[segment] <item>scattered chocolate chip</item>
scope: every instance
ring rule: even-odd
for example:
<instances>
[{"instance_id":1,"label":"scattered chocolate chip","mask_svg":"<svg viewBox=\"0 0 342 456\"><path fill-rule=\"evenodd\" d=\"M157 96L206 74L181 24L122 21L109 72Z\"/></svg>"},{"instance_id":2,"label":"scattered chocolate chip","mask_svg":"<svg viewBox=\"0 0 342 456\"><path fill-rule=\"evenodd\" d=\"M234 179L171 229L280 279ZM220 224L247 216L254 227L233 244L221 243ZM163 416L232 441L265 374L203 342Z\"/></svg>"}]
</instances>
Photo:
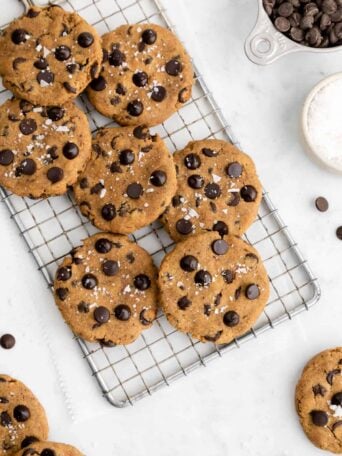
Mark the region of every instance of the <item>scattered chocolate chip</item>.
<instances>
[{"instance_id":1,"label":"scattered chocolate chip","mask_svg":"<svg viewBox=\"0 0 342 456\"><path fill-rule=\"evenodd\" d=\"M82 301L78 304L77 308L80 313L88 313L90 309L90 305L87 303L83 301Z\"/></svg>"},{"instance_id":2,"label":"scattered chocolate chip","mask_svg":"<svg viewBox=\"0 0 342 456\"><path fill-rule=\"evenodd\" d=\"M123 149L119 154L119 159L121 164L124 165L128 165L132 164L135 160L135 155L133 151L129 149Z\"/></svg>"},{"instance_id":3,"label":"scattered chocolate chip","mask_svg":"<svg viewBox=\"0 0 342 456\"><path fill-rule=\"evenodd\" d=\"M227 235L229 231L228 228L228 227L225 222L221 221L217 221L219 222L214 223L213 227L213 231L217 231L220 235L221 236Z\"/></svg>"},{"instance_id":4,"label":"scattered chocolate chip","mask_svg":"<svg viewBox=\"0 0 342 456\"><path fill-rule=\"evenodd\" d=\"M80 46L84 48L88 48L89 47L93 44L94 40L93 36L91 33L87 32L83 32L78 36L77 41Z\"/></svg>"},{"instance_id":5,"label":"scattered chocolate chip","mask_svg":"<svg viewBox=\"0 0 342 456\"><path fill-rule=\"evenodd\" d=\"M99 66L100 65L96 62L94 63L93 63L90 69L90 73L91 79L94 79L96 76L98 72Z\"/></svg>"},{"instance_id":6,"label":"scattered chocolate chip","mask_svg":"<svg viewBox=\"0 0 342 456\"><path fill-rule=\"evenodd\" d=\"M227 284L231 284L234 280L235 276L234 272L230 270L223 270L221 273L222 276L224 280Z\"/></svg>"},{"instance_id":7,"label":"scattered chocolate chip","mask_svg":"<svg viewBox=\"0 0 342 456\"><path fill-rule=\"evenodd\" d=\"M113 220L116 216L116 209L114 205L109 203L103 206L101 212L102 217L107 221L109 221Z\"/></svg>"},{"instance_id":8,"label":"scattered chocolate chip","mask_svg":"<svg viewBox=\"0 0 342 456\"><path fill-rule=\"evenodd\" d=\"M28 60L22 57L18 57L13 60L12 65L13 69L16 70L19 68L20 64L21 64L27 61Z\"/></svg>"},{"instance_id":9,"label":"scattered chocolate chip","mask_svg":"<svg viewBox=\"0 0 342 456\"><path fill-rule=\"evenodd\" d=\"M321 427L325 426L328 422L328 416L326 412L319 410L314 410L310 412L310 413L312 420L313 424L314 424L317 426Z\"/></svg>"},{"instance_id":10,"label":"scattered chocolate chip","mask_svg":"<svg viewBox=\"0 0 342 456\"><path fill-rule=\"evenodd\" d=\"M240 202L240 196L238 192L230 192L230 199L227 203L228 206L232 207L236 207Z\"/></svg>"},{"instance_id":11,"label":"scattered chocolate chip","mask_svg":"<svg viewBox=\"0 0 342 456\"><path fill-rule=\"evenodd\" d=\"M99 76L99 77L92 80L90 84L90 86L93 90L97 91L101 91L105 89L107 85L105 78L103 76Z\"/></svg>"},{"instance_id":12,"label":"scattered chocolate chip","mask_svg":"<svg viewBox=\"0 0 342 456\"><path fill-rule=\"evenodd\" d=\"M219 185L215 183L210 183L205 186L204 192L207 198L211 199L215 199L219 197L221 194L221 190Z\"/></svg>"},{"instance_id":13,"label":"scattered chocolate chip","mask_svg":"<svg viewBox=\"0 0 342 456\"><path fill-rule=\"evenodd\" d=\"M71 142L67 142L63 147L63 154L67 159L71 160L77 157L79 153L79 149L77 145L76 144Z\"/></svg>"},{"instance_id":14,"label":"scattered chocolate chip","mask_svg":"<svg viewBox=\"0 0 342 456\"><path fill-rule=\"evenodd\" d=\"M21 444L21 447L22 449L33 443L37 442L39 439L33 436L28 436L24 438Z\"/></svg>"},{"instance_id":15,"label":"scattered chocolate chip","mask_svg":"<svg viewBox=\"0 0 342 456\"><path fill-rule=\"evenodd\" d=\"M320 395L320 396L324 397L324 396L326 392L327 391L325 387L320 384L316 384L318 385L314 385L312 389L314 394L314 396Z\"/></svg>"},{"instance_id":16,"label":"scattered chocolate chip","mask_svg":"<svg viewBox=\"0 0 342 456\"><path fill-rule=\"evenodd\" d=\"M227 253L229 247L227 242L226 241L222 239L214 240L211 246L213 252L218 255L223 255Z\"/></svg>"},{"instance_id":17,"label":"scattered chocolate chip","mask_svg":"<svg viewBox=\"0 0 342 456\"><path fill-rule=\"evenodd\" d=\"M108 61L111 66L113 66L117 67L121 65L125 61L125 57L123 53L118 49L114 48L112 52L108 57Z\"/></svg>"},{"instance_id":18,"label":"scattered chocolate chip","mask_svg":"<svg viewBox=\"0 0 342 456\"><path fill-rule=\"evenodd\" d=\"M331 400L331 404L333 405L342 407L342 392L337 392L339 393L334 394Z\"/></svg>"},{"instance_id":19,"label":"scattered chocolate chip","mask_svg":"<svg viewBox=\"0 0 342 456\"><path fill-rule=\"evenodd\" d=\"M204 184L204 180L202 176L195 174L191 175L190 175L187 180L189 186L194 189L198 189L202 188Z\"/></svg>"},{"instance_id":20,"label":"scattered chocolate chip","mask_svg":"<svg viewBox=\"0 0 342 456\"><path fill-rule=\"evenodd\" d=\"M128 103L127 108L127 110L128 114L134 117L137 117L141 115L144 109L142 102L141 102L137 100L133 100L133 101Z\"/></svg>"},{"instance_id":21,"label":"scattered chocolate chip","mask_svg":"<svg viewBox=\"0 0 342 456\"><path fill-rule=\"evenodd\" d=\"M40 13L40 11L35 10L31 8L30 8L27 13L26 16L29 18L33 18L37 17Z\"/></svg>"},{"instance_id":22,"label":"scattered chocolate chip","mask_svg":"<svg viewBox=\"0 0 342 456\"><path fill-rule=\"evenodd\" d=\"M126 90L122 84L120 83L118 83L116 87L116 93L120 95L124 95L126 94ZM140 127L135 127L138 128ZM134 132L133 133L134 135Z\"/></svg>"},{"instance_id":23,"label":"scattered chocolate chip","mask_svg":"<svg viewBox=\"0 0 342 456\"><path fill-rule=\"evenodd\" d=\"M68 64L66 67L67 71L71 74L74 74L76 71L78 67L77 64L73 63L72 64Z\"/></svg>"},{"instance_id":24,"label":"scattered chocolate chip","mask_svg":"<svg viewBox=\"0 0 342 456\"><path fill-rule=\"evenodd\" d=\"M48 118L54 121L58 121L62 119L65 113L65 110L61 107L56 106L52 106L48 108L47 111Z\"/></svg>"},{"instance_id":25,"label":"scattered chocolate chip","mask_svg":"<svg viewBox=\"0 0 342 456\"><path fill-rule=\"evenodd\" d=\"M112 248L112 242L109 240L105 238L101 238L97 240L95 244L95 248L98 253L102 253L104 254L109 252Z\"/></svg>"},{"instance_id":26,"label":"scattered chocolate chip","mask_svg":"<svg viewBox=\"0 0 342 456\"><path fill-rule=\"evenodd\" d=\"M43 86L42 82L46 84L51 84L54 80L54 74L51 72L47 70L41 70L37 75L37 81Z\"/></svg>"},{"instance_id":27,"label":"scattered chocolate chip","mask_svg":"<svg viewBox=\"0 0 342 456\"><path fill-rule=\"evenodd\" d=\"M16 342L16 341L14 336L10 334L5 334L1 336L0 341L0 346L5 349L12 349L14 346Z\"/></svg>"},{"instance_id":28,"label":"scattered chocolate chip","mask_svg":"<svg viewBox=\"0 0 342 456\"><path fill-rule=\"evenodd\" d=\"M338 427L342 426L342 420L335 422L332 427L332 431L335 432L335 431Z\"/></svg>"},{"instance_id":29,"label":"scattered chocolate chip","mask_svg":"<svg viewBox=\"0 0 342 456\"><path fill-rule=\"evenodd\" d=\"M32 110L34 106L30 103L25 100L20 100L19 106L23 113L25 114L32 111Z\"/></svg>"},{"instance_id":30,"label":"scattered chocolate chip","mask_svg":"<svg viewBox=\"0 0 342 456\"><path fill-rule=\"evenodd\" d=\"M138 139L144 140L148 137L149 133L148 128L145 126L138 126L134 128L133 132L133 136Z\"/></svg>"},{"instance_id":31,"label":"scattered chocolate chip","mask_svg":"<svg viewBox=\"0 0 342 456\"><path fill-rule=\"evenodd\" d=\"M23 135L29 135L35 132L37 128L37 125L34 119L26 118L28 119L24 119L20 122L19 127L20 130Z\"/></svg>"},{"instance_id":32,"label":"scattered chocolate chip","mask_svg":"<svg viewBox=\"0 0 342 456\"><path fill-rule=\"evenodd\" d=\"M195 271L196 270L198 265L198 261L197 258L191 255L185 255L180 261L180 265L183 270L189 272Z\"/></svg>"},{"instance_id":33,"label":"scattered chocolate chip","mask_svg":"<svg viewBox=\"0 0 342 456\"><path fill-rule=\"evenodd\" d=\"M315 205L318 211L322 212L326 212L329 208L329 204L326 198L322 197L318 197L315 201Z\"/></svg>"},{"instance_id":34,"label":"scattered chocolate chip","mask_svg":"<svg viewBox=\"0 0 342 456\"><path fill-rule=\"evenodd\" d=\"M98 285L98 281L96 277L92 274L88 273L82 277L82 284L85 289L89 289L89 290L93 289Z\"/></svg>"},{"instance_id":35,"label":"scattered chocolate chip","mask_svg":"<svg viewBox=\"0 0 342 456\"><path fill-rule=\"evenodd\" d=\"M339 240L342 240L342 226L341 226L339 227L338 227L336 231L336 235Z\"/></svg>"},{"instance_id":36,"label":"scattered chocolate chip","mask_svg":"<svg viewBox=\"0 0 342 456\"><path fill-rule=\"evenodd\" d=\"M127 305L121 304L114 308L114 314L117 319L121 321L125 321L129 320L131 316L131 312L130 308Z\"/></svg>"},{"instance_id":37,"label":"scattered chocolate chip","mask_svg":"<svg viewBox=\"0 0 342 456\"><path fill-rule=\"evenodd\" d=\"M98 341L101 345L102 346L110 348L115 347L116 345L113 341L104 339L98 339Z\"/></svg>"},{"instance_id":38,"label":"scattered chocolate chip","mask_svg":"<svg viewBox=\"0 0 342 456\"><path fill-rule=\"evenodd\" d=\"M206 341L215 343L216 342L218 341L221 336L223 331L221 330L219 330L216 334L212 335L205 335L204 338Z\"/></svg>"},{"instance_id":39,"label":"scattered chocolate chip","mask_svg":"<svg viewBox=\"0 0 342 456\"><path fill-rule=\"evenodd\" d=\"M94 311L94 319L100 324L102 324L107 323L110 317L110 313L109 311L106 307L102 306L98 306Z\"/></svg>"},{"instance_id":40,"label":"scattered chocolate chip","mask_svg":"<svg viewBox=\"0 0 342 456\"><path fill-rule=\"evenodd\" d=\"M0 425L4 427L8 427L12 425L12 420L8 412L5 411L0 414Z\"/></svg>"},{"instance_id":41,"label":"scattered chocolate chip","mask_svg":"<svg viewBox=\"0 0 342 456\"><path fill-rule=\"evenodd\" d=\"M211 149L207 148L202 148L202 153L206 156L211 158L217 156L218 154L217 152Z\"/></svg>"},{"instance_id":42,"label":"scattered chocolate chip","mask_svg":"<svg viewBox=\"0 0 342 456\"><path fill-rule=\"evenodd\" d=\"M30 411L28 407L24 405L18 405L14 408L13 412L13 415L17 422L24 422L28 420L29 419L31 415Z\"/></svg>"},{"instance_id":43,"label":"scattered chocolate chip","mask_svg":"<svg viewBox=\"0 0 342 456\"><path fill-rule=\"evenodd\" d=\"M139 316L139 320L141 324L145 326L149 326L152 322L152 321L147 319L145 315L147 310L148 309L144 309L140 312Z\"/></svg>"},{"instance_id":44,"label":"scattered chocolate chip","mask_svg":"<svg viewBox=\"0 0 342 456\"><path fill-rule=\"evenodd\" d=\"M193 226L190 220L187 220L183 218L184 219L179 219L176 223L176 228L179 233L185 235L190 234L193 230Z\"/></svg>"},{"instance_id":45,"label":"scattered chocolate chip","mask_svg":"<svg viewBox=\"0 0 342 456\"><path fill-rule=\"evenodd\" d=\"M35 173L36 169L36 164L33 159L28 158L24 160L20 163L20 164L16 169L15 175L18 177L22 175L32 175Z\"/></svg>"},{"instance_id":46,"label":"scattered chocolate chip","mask_svg":"<svg viewBox=\"0 0 342 456\"><path fill-rule=\"evenodd\" d=\"M89 187L89 183L87 178L85 177L81 179L79 183L79 185L81 189L85 189Z\"/></svg>"},{"instance_id":47,"label":"scattered chocolate chip","mask_svg":"<svg viewBox=\"0 0 342 456\"><path fill-rule=\"evenodd\" d=\"M185 310L186 309L192 304L191 300L186 297L188 296L184 296L180 298L179 298L177 302L177 305L181 310Z\"/></svg>"},{"instance_id":48,"label":"scattered chocolate chip","mask_svg":"<svg viewBox=\"0 0 342 456\"><path fill-rule=\"evenodd\" d=\"M68 289L66 288L59 288L57 289L56 290L56 294L58 298L62 301L64 301L68 295Z\"/></svg>"},{"instance_id":49,"label":"scattered chocolate chip","mask_svg":"<svg viewBox=\"0 0 342 456\"><path fill-rule=\"evenodd\" d=\"M242 174L243 169L241 164L237 162L232 162L227 166L226 171L227 175L232 178L237 178L241 176Z\"/></svg>"},{"instance_id":50,"label":"scattered chocolate chip","mask_svg":"<svg viewBox=\"0 0 342 456\"><path fill-rule=\"evenodd\" d=\"M151 29L147 29L145 30L144 30L141 36L144 43L148 45L150 45L154 44L157 38L157 35L155 31Z\"/></svg>"},{"instance_id":51,"label":"scattered chocolate chip","mask_svg":"<svg viewBox=\"0 0 342 456\"><path fill-rule=\"evenodd\" d=\"M11 150L7 149L5 149L0 151L0 165L5 166L7 166L11 164L14 160L14 154Z\"/></svg>"},{"instance_id":52,"label":"scattered chocolate chip","mask_svg":"<svg viewBox=\"0 0 342 456\"><path fill-rule=\"evenodd\" d=\"M207 286L212 282L212 278L211 274L207 271L203 270L199 270L195 275L194 282L195 280L195 283L201 286Z\"/></svg>"},{"instance_id":53,"label":"scattered chocolate chip","mask_svg":"<svg viewBox=\"0 0 342 456\"><path fill-rule=\"evenodd\" d=\"M154 86L151 93L151 99L154 101L158 102L162 102L166 97L167 93L166 89L162 86L158 85L160 86Z\"/></svg>"},{"instance_id":54,"label":"scattered chocolate chip","mask_svg":"<svg viewBox=\"0 0 342 456\"><path fill-rule=\"evenodd\" d=\"M174 76L178 76L181 72L183 68L181 63L180 61L176 59L171 59L173 60L168 61L165 66L165 70L169 75Z\"/></svg>"},{"instance_id":55,"label":"scattered chocolate chip","mask_svg":"<svg viewBox=\"0 0 342 456\"><path fill-rule=\"evenodd\" d=\"M42 70L46 69L48 67L48 63L46 59L42 57L39 58L39 59L35 61L33 65L34 65L35 68Z\"/></svg>"},{"instance_id":56,"label":"scattered chocolate chip","mask_svg":"<svg viewBox=\"0 0 342 456\"><path fill-rule=\"evenodd\" d=\"M8 404L9 402L9 400L7 398L0 396L0 404Z\"/></svg>"},{"instance_id":57,"label":"scattered chocolate chip","mask_svg":"<svg viewBox=\"0 0 342 456\"><path fill-rule=\"evenodd\" d=\"M203 309L204 316L205 315L209 317L211 313L211 308L210 304L204 304Z\"/></svg>"},{"instance_id":58,"label":"scattered chocolate chip","mask_svg":"<svg viewBox=\"0 0 342 456\"><path fill-rule=\"evenodd\" d=\"M143 187L138 183L132 183L127 186L126 192L129 198L134 199L138 199L143 193Z\"/></svg>"},{"instance_id":59,"label":"scattered chocolate chip","mask_svg":"<svg viewBox=\"0 0 342 456\"><path fill-rule=\"evenodd\" d=\"M201 166L201 161L200 156L194 153L189 153L184 159L184 164L187 168L192 170L197 169Z\"/></svg>"},{"instance_id":60,"label":"scattered chocolate chip","mask_svg":"<svg viewBox=\"0 0 342 456\"><path fill-rule=\"evenodd\" d=\"M241 294L241 290L242 290L241 286L237 289L236 289L234 297L235 297L235 300L238 300Z\"/></svg>"},{"instance_id":61,"label":"scattered chocolate chip","mask_svg":"<svg viewBox=\"0 0 342 456\"><path fill-rule=\"evenodd\" d=\"M71 268L69 267L62 267L58 269L56 275L56 279L60 281L66 281L70 279L72 274L71 272Z\"/></svg>"},{"instance_id":62,"label":"scattered chocolate chip","mask_svg":"<svg viewBox=\"0 0 342 456\"><path fill-rule=\"evenodd\" d=\"M104 274L108 276L112 276L116 275L119 270L119 264L117 261L107 260L102 265L102 270Z\"/></svg>"},{"instance_id":63,"label":"scattered chocolate chip","mask_svg":"<svg viewBox=\"0 0 342 456\"><path fill-rule=\"evenodd\" d=\"M190 90L188 88L184 88L180 90L178 94L178 101L183 104L184 103L189 100L190 94Z\"/></svg>"},{"instance_id":64,"label":"scattered chocolate chip","mask_svg":"<svg viewBox=\"0 0 342 456\"><path fill-rule=\"evenodd\" d=\"M47 176L48 180L52 183L56 183L61 181L64 177L64 172L62 168L56 167L51 167L47 172Z\"/></svg>"},{"instance_id":65,"label":"scattered chocolate chip","mask_svg":"<svg viewBox=\"0 0 342 456\"><path fill-rule=\"evenodd\" d=\"M143 71L139 71L139 72L134 73L132 79L134 84L138 87L143 87L147 85L148 81L148 77L147 73Z\"/></svg>"},{"instance_id":66,"label":"scattered chocolate chip","mask_svg":"<svg viewBox=\"0 0 342 456\"><path fill-rule=\"evenodd\" d=\"M64 81L63 86L67 91L67 92L71 93L76 94L77 92L76 88L72 86L69 82L65 82Z\"/></svg>"},{"instance_id":67,"label":"scattered chocolate chip","mask_svg":"<svg viewBox=\"0 0 342 456\"><path fill-rule=\"evenodd\" d=\"M55 55L56 59L60 61L64 61L70 58L71 54L71 51L69 47L64 45L60 45L62 46L58 46L55 51Z\"/></svg>"},{"instance_id":68,"label":"scattered chocolate chip","mask_svg":"<svg viewBox=\"0 0 342 456\"><path fill-rule=\"evenodd\" d=\"M253 202L256 200L257 196L257 192L255 188L252 186L249 185L242 187L240 191L240 194L242 198L245 202Z\"/></svg>"},{"instance_id":69,"label":"scattered chocolate chip","mask_svg":"<svg viewBox=\"0 0 342 456\"><path fill-rule=\"evenodd\" d=\"M326 378L327 382L331 385L333 385L334 376L342 374L340 369L335 369L327 373Z\"/></svg>"},{"instance_id":70,"label":"scattered chocolate chip","mask_svg":"<svg viewBox=\"0 0 342 456\"><path fill-rule=\"evenodd\" d=\"M11 35L12 42L17 45L18 45L27 41L27 36L28 38L29 34L26 30L22 29L17 29L13 31Z\"/></svg>"},{"instance_id":71,"label":"scattered chocolate chip","mask_svg":"<svg viewBox=\"0 0 342 456\"><path fill-rule=\"evenodd\" d=\"M167 180L167 176L165 172L161 170L156 170L151 174L150 179L151 184L157 187L159 187L164 186Z\"/></svg>"},{"instance_id":72,"label":"scattered chocolate chip","mask_svg":"<svg viewBox=\"0 0 342 456\"><path fill-rule=\"evenodd\" d=\"M240 318L238 314L234 311L229 311L224 314L223 319L224 324L229 327L233 327L239 324L240 320Z\"/></svg>"},{"instance_id":73,"label":"scattered chocolate chip","mask_svg":"<svg viewBox=\"0 0 342 456\"><path fill-rule=\"evenodd\" d=\"M252 300L253 300L257 299L260 295L260 290L257 284L251 284L249 285L248 285L245 291L245 295L247 299Z\"/></svg>"},{"instance_id":74,"label":"scattered chocolate chip","mask_svg":"<svg viewBox=\"0 0 342 456\"><path fill-rule=\"evenodd\" d=\"M147 289L151 286L151 282L148 276L144 274L138 274L134 279L134 285L138 290L143 291Z\"/></svg>"}]
</instances>

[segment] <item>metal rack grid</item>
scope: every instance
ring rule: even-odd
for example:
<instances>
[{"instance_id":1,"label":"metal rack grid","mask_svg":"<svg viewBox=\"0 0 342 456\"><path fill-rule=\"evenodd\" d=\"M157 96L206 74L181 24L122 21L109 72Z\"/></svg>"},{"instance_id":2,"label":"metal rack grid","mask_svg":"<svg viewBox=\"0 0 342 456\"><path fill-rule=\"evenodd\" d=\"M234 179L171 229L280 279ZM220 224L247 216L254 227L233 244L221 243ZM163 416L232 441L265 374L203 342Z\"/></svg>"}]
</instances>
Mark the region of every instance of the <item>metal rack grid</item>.
<instances>
[{"instance_id":1,"label":"metal rack grid","mask_svg":"<svg viewBox=\"0 0 342 456\"><path fill-rule=\"evenodd\" d=\"M146 331L132 345L109 348L87 342L75 337L101 388L103 395L115 406L122 407L133 403L182 377L233 349L288 320L316 303L320 296L319 285L266 192L264 196L257 219L247 232L246 239L259 250L268 271L271 285L271 294L269 302L256 324L249 332L228 345L216 346L210 343L204 344L179 332L169 325L164 315L160 312L152 328ZM18 197L0 188L0 194L47 283L51 285L57 265L68 252L96 230L80 213L71 194L44 200L33 200ZM182 148L188 141L210 137L228 140L237 145L231 130L201 76L197 73L192 99L182 109L163 124L151 130L160 134L172 151ZM150 21L172 28L158 0L66 0L57 2L68 10L76 10L102 33L126 22L137 22ZM174 244L158 221L132 235L133 239L150 253L157 265ZM97 113L82 94L79 102L88 115L92 131L114 124ZM0 102L9 96L8 92L1 87ZM33 2L25 0L26 7Z\"/></svg>"}]
</instances>

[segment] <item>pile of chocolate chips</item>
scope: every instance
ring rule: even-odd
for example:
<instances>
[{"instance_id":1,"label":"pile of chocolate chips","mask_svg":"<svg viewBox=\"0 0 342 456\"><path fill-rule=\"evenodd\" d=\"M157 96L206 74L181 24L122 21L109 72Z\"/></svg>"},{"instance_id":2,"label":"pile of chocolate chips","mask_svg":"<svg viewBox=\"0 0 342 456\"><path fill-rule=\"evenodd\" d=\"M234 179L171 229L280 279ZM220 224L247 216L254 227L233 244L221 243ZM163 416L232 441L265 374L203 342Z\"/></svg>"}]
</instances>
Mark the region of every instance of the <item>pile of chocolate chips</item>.
<instances>
[{"instance_id":1,"label":"pile of chocolate chips","mask_svg":"<svg viewBox=\"0 0 342 456\"><path fill-rule=\"evenodd\" d=\"M264 8L274 24L277 30L281 32L294 41L306 46L318 48L324 48L337 46L342 44L342 0L317 0L313 1L307 0L263 0Z\"/></svg>"}]
</instances>

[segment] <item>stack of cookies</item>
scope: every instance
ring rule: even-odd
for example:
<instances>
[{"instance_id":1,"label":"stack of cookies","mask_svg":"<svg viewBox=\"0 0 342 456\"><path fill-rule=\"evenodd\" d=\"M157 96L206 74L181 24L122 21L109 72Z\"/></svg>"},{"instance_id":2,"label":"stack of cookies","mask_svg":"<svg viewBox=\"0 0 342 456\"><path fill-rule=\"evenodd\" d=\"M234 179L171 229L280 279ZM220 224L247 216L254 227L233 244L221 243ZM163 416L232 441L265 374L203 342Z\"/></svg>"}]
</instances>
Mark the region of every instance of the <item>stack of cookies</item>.
<instances>
[{"instance_id":1,"label":"stack of cookies","mask_svg":"<svg viewBox=\"0 0 342 456\"><path fill-rule=\"evenodd\" d=\"M151 133L148 128L163 122L191 98L193 71L190 59L177 37L169 30L153 24L123 25L100 38L94 29L75 13L69 13L59 7L51 6L46 8L31 8L26 15L10 24L0 38L0 71L4 85L16 95L0 108L0 184L16 194L38 199L64 194L71 186L80 210L101 232L87 239L67 256L57 270L54 285L56 302L65 320L76 334L89 341L98 341L107 346L132 343L144 329L152 325L160 305L172 325L204 342L227 343L250 329L264 308L269 296L268 277L258 252L240 238L256 217L262 197L262 190L252 159L227 142L213 139L192 142L172 156L161 138ZM166 255L158 272L149 254L126 236L158 219L163 222L172 239L177 242L175 249ZM121 126L100 129L93 139L84 113L74 103L74 98L84 90L95 109Z\"/></svg>"}]
</instances>

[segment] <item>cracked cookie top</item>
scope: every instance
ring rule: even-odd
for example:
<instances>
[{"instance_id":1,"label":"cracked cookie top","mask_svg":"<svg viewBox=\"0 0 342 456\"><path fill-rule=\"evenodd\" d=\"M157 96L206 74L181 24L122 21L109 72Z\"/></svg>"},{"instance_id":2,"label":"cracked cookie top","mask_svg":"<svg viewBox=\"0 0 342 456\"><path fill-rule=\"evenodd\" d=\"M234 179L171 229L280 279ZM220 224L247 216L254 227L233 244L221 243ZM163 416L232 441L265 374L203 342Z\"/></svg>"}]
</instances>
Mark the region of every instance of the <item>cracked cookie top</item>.
<instances>
[{"instance_id":1,"label":"cracked cookie top","mask_svg":"<svg viewBox=\"0 0 342 456\"><path fill-rule=\"evenodd\" d=\"M98 76L102 60L102 52L100 38L95 29L91 26L77 14L68 12L57 6L50 6L46 8L32 7L26 14L11 23L2 33L0 40L0 74L3 78L3 85L19 97L38 104L62 104L74 98L83 91L91 80Z\"/></svg>"}]
</instances>

